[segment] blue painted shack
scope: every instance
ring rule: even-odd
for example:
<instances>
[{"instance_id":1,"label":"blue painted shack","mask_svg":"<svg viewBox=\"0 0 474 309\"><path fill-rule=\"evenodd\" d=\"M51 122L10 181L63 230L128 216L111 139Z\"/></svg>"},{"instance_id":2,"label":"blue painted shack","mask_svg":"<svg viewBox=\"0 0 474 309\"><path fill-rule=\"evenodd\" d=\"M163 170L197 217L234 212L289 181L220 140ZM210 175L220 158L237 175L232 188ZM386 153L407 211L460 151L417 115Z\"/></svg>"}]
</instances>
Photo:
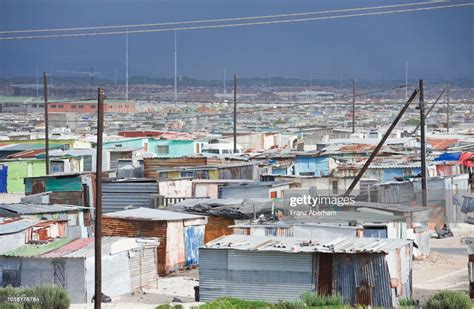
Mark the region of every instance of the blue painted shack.
<instances>
[{"instance_id":1,"label":"blue painted shack","mask_svg":"<svg viewBox=\"0 0 474 309\"><path fill-rule=\"evenodd\" d=\"M320 176L318 177L330 176L332 172L336 167L335 159L325 156L303 155L297 155L295 159L295 163L294 167L295 175L300 176Z\"/></svg>"},{"instance_id":2,"label":"blue painted shack","mask_svg":"<svg viewBox=\"0 0 474 309\"><path fill-rule=\"evenodd\" d=\"M207 223L207 217L202 215L187 214L163 210L147 208L132 209L109 213L103 215L103 236L110 236L135 237L158 237L161 243L157 249L158 264L157 273L160 275L166 275L172 272L180 270L190 266L199 265L199 249L203 244L205 227Z\"/></svg>"}]
</instances>

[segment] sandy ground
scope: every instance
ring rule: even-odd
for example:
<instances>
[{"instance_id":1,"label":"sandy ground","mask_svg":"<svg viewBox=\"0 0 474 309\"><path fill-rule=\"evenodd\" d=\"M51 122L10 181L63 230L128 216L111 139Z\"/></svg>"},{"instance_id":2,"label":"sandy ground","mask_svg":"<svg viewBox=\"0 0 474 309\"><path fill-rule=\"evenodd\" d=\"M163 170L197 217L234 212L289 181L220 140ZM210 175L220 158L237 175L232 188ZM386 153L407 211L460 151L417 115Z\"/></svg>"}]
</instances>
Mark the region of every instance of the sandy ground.
<instances>
[{"instance_id":1,"label":"sandy ground","mask_svg":"<svg viewBox=\"0 0 474 309\"><path fill-rule=\"evenodd\" d=\"M107 304L103 302L102 307L106 309L137 309L142 308L147 309L156 308L156 306L160 304L177 303L184 303L183 308L190 308L197 305L194 301L194 286L199 285L198 278L199 277L197 269L187 271L179 272L166 277L160 277L158 281L158 288L151 289L147 289L142 292L138 292L133 294L114 299L112 303ZM74 304L69 308L76 309L86 309L93 308L93 304Z\"/></svg>"},{"instance_id":2,"label":"sandy ground","mask_svg":"<svg viewBox=\"0 0 474 309\"><path fill-rule=\"evenodd\" d=\"M468 258L466 245L461 244L461 237L474 237L474 231L462 230L453 230L454 237L443 239L430 239L431 255L423 260L416 260L413 264L413 280L414 298L423 303L432 295L438 291L447 289L467 291L469 281L467 264Z\"/></svg>"}]
</instances>

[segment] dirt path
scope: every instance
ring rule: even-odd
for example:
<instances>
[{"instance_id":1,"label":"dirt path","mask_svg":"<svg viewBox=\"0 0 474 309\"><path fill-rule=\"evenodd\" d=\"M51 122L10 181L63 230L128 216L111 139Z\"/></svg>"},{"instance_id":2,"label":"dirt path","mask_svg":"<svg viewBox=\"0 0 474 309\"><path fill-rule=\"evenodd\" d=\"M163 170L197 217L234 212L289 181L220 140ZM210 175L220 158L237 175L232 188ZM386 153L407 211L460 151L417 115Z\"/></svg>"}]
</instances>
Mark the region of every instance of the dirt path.
<instances>
[{"instance_id":1,"label":"dirt path","mask_svg":"<svg viewBox=\"0 0 474 309\"><path fill-rule=\"evenodd\" d=\"M430 239L431 252L430 256L422 260L413 261L413 280L414 298L419 300L422 304L432 295L438 291L447 289L452 290L468 290L468 284L467 251L465 245L461 244L461 237L474 237L474 231L455 231L455 237L443 239Z\"/></svg>"}]
</instances>

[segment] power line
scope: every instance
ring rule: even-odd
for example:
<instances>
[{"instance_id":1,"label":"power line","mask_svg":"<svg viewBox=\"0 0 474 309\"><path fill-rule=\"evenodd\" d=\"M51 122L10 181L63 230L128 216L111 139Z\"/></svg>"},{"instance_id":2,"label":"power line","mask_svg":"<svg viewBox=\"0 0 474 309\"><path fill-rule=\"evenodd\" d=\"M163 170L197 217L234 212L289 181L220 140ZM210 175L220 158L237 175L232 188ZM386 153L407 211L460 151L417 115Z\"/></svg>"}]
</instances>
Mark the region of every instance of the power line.
<instances>
[{"instance_id":1,"label":"power line","mask_svg":"<svg viewBox=\"0 0 474 309\"><path fill-rule=\"evenodd\" d=\"M306 16L323 14L347 12L382 9L389 8L403 7L433 4L437 2L446 2L441 0L442 1L430 1L413 3L381 6L363 7L347 9L305 12L271 15L267 15L244 17L197 20L170 22L154 23L132 24L119 25L101 26L80 27L60 28L38 29L20 30L0 31L0 34L32 33L49 32L57 32L80 31L88 30L111 29L130 28L153 27L159 26L182 25L188 24L209 23L223 22L260 19L267 19L287 17Z\"/></svg>"},{"instance_id":2,"label":"power line","mask_svg":"<svg viewBox=\"0 0 474 309\"><path fill-rule=\"evenodd\" d=\"M323 20L330 20L343 19L357 17L383 15L425 11L459 7L474 6L474 3L465 3L461 4L456 4L418 8L412 9L397 10L378 12L330 16L295 19L288 19L272 21L263 21L243 23L224 24L199 26L164 28L160 29L129 30L127 34L149 33L179 31L201 30L206 29L217 29L243 27L251 26L277 24L292 23L312 21ZM34 39L57 38L79 37L98 36L102 36L123 35L127 33L127 31L115 31L113 32L99 32L85 33L65 34L43 35L33 36L35 35L25 36L3 37L0 40L19 40Z\"/></svg>"}]
</instances>

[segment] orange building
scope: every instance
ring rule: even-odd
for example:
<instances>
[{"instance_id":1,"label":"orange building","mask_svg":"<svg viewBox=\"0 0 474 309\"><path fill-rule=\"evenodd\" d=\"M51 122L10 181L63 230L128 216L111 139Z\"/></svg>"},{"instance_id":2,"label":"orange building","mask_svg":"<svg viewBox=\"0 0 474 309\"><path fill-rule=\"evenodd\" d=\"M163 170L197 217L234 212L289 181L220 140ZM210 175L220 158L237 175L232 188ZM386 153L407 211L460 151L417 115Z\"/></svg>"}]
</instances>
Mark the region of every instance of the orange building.
<instances>
[{"instance_id":1,"label":"orange building","mask_svg":"<svg viewBox=\"0 0 474 309\"><path fill-rule=\"evenodd\" d=\"M64 112L87 113L96 113L97 107L97 101L93 100L86 101L66 102L53 102L49 103L49 112ZM106 100L104 103L104 112L127 113L136 113L136 101L118 101Z\"/></svg>"}]
</instances>

